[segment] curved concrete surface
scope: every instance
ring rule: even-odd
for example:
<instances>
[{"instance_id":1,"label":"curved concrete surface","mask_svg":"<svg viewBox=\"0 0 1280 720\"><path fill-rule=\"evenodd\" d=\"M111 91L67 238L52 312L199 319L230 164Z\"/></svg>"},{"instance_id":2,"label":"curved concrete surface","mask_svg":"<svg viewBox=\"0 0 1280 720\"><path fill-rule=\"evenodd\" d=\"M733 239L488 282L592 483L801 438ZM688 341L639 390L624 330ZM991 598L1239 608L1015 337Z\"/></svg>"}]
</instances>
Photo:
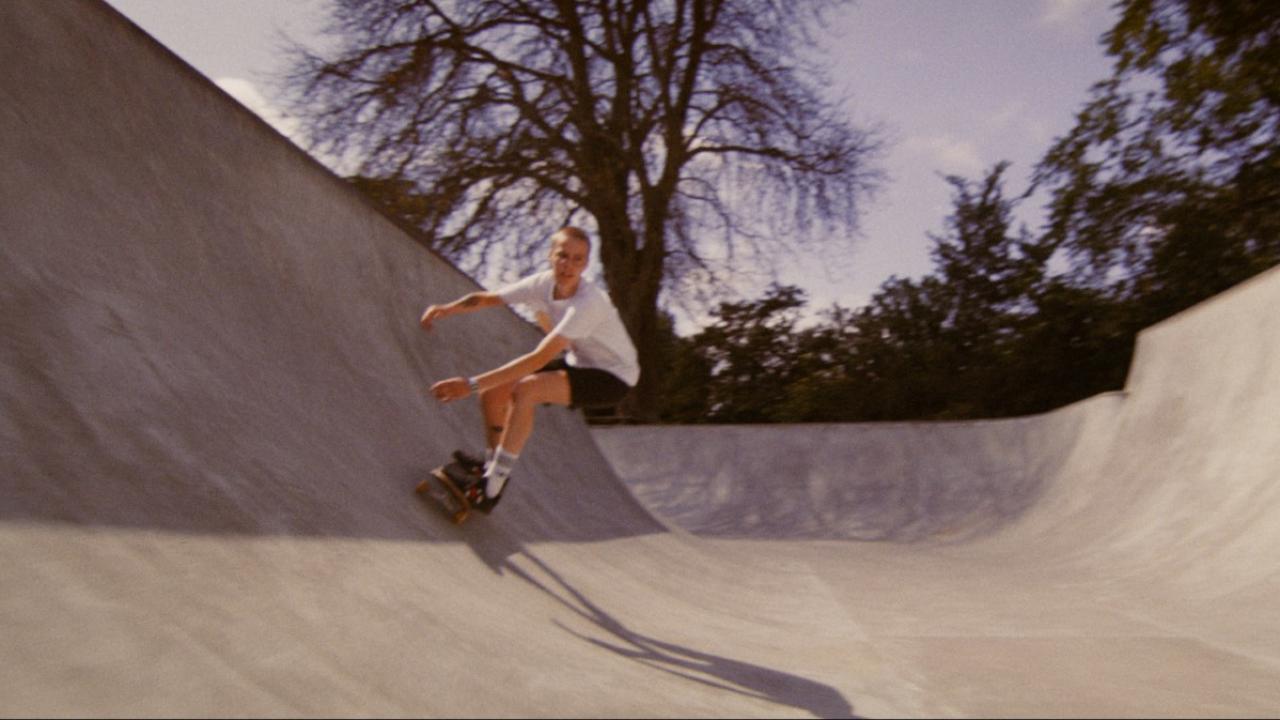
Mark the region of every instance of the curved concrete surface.
<instances>
[{"instance_id":1,"label":"curved concrete surface","mask_svg":"<svg viewBox=\"0 0 1280 720\"><path fill-rule=\"evenodd\" d=\"M620 481L576 414L546 410L501 510L457 529L412 494L413 484L454 447L476 445L480 419L473 404L443 408L423 398L432 379L489 366L533 344L536 333L510 313L492 312L421 334L415 322L422 306L474 287L296 149L108 7L96 2L0 2L0 579L0 715L262 716L398 715L679 716L1274 715L1279 705L1277 428L1280 277L1275 271L1143 334L1128 390L1039 417L993 423L784 428L616 428L595 434L635 489Z\"/></svg>"},{"instance_id":2,"label":"curved concrete surface","mask_svg":"<svg viewBox=\"0 0 1280 720\"><path fill-rule=\"evenodd\" d=\"M596 441L641 499L672 524L722 547L803 561L841 601L885 662L910 671L916 689L931 700L925 714L1060 716L1102 715L1203 716L1273 715L1280 707L1280 362L1280 270L1274 270L1143 333L1125 393L1106 394L1039 417L966 423L597 429Z\"/></svg>"}]
</instances>

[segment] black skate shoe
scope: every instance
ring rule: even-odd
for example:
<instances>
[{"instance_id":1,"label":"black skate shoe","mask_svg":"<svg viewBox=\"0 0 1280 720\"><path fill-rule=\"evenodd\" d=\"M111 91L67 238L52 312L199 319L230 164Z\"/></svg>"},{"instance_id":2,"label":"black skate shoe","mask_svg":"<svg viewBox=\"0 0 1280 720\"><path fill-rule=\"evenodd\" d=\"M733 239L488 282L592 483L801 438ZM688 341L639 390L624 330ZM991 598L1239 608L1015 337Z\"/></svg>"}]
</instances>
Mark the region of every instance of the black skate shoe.
<instances>
[{"instance_id":1,"label":"black skate shoe","mask_svg":"<svg viewBox=\"0 0 1280 720\"><path fill-rule=\"evenodd\" d=\"M469 489L479 483L483 476L483 469L477 470L471 465L455 457L454 461L447 464L440 469L452 485L465 494Z\"/></svg>"},{"instance_id":2,"label":"black skate shoe","mask_svg":"<svg viewBox=\"0 0 1280 720\"><path fill-rule=\"evenodd\" d=\"M485 462L481 459L462 450L456 450L453 454L454 461L459 465L469 474L474 475L477 480L483 475L485 468Z\"/></svg>"},{"instance_id":3,"label":"black skate shoe","mask_svg":"<svg viewBox=\"0 0 1280 720\"><path fill-rule=\"evenodd\" d=\"M489 498L486 490L487 480L483 477L466 490L466 499L469 506L473 509L487 515L497 506L506 488L505 485L496 497Z\"/></svg>"}]
</instances>

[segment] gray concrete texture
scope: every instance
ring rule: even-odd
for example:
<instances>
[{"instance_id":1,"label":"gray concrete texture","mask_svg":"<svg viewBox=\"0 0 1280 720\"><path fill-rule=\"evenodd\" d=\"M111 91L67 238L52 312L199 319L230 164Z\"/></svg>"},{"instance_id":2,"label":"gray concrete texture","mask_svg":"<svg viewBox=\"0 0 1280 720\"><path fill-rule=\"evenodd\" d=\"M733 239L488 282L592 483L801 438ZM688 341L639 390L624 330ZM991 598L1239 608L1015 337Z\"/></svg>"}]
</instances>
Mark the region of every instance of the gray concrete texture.
<instances>
[{"instance_id":1,"label":"gray concrete texture","mask_svg":"<svg viewBox=\"0 0 1280 720\"><path fill-rule=\"evenodd\" d=\"M132 716L1273 716L1280 711L1280 441L1280 272L1273 271L1142 334L1127 389L1033 418L973 423L731 428L589 428L571 411L547 409L497 513L456 528L412 493L415 483L455 447L478 448L481 422L473 402L443 408L423 395L432 380L488 368L533 345L535 330L505 310L446 322L428 337L416 325L422 307L476 287L314 162L111 9L90 0L0 2L0 716Z\"/></svg>"}]
</instances>

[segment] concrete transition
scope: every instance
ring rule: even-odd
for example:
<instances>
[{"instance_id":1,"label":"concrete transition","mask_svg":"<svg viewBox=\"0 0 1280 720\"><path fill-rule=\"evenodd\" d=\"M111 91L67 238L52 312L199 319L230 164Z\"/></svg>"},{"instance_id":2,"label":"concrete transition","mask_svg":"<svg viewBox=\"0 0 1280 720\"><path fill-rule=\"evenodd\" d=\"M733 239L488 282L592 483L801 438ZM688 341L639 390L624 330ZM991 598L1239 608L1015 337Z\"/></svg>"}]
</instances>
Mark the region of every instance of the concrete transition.
<instances>
[{"instance_id":1,"label":"concrete transition","mask_svg":"<svg viewBox=\"0 0 1280 720\"><path fill-rule=\"evenodd\" d=\"M1027 419L949 424L589 429L572 412L545 410L500 511L457 528L412 493L415 483L455 447L478 448L481 421L473 403L441 408L422 392L434 379L487 368L534 344L537 334L513 314L495 311L420 333L420 309L475 287L293 146L104 4L91 1L7 0L0 9L0 715L475 716L1274 716L1280 708L1280 271L1273 271L1143 333L1126 390Z\"/></svg>"}]
</instances>

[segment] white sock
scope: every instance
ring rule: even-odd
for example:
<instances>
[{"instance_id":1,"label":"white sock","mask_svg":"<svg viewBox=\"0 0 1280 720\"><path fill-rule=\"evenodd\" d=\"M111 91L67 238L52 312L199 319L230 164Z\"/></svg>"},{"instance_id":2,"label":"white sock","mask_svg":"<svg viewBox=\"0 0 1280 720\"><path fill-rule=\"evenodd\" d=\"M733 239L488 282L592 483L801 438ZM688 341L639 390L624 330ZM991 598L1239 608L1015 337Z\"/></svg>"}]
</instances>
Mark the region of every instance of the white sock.
<instances>
[{"instance_id":1,"label":"white sock","mask_svg":"<svg viewBox=\"0 0 1280 720\"><path fill-rule=\"evenodd\" d=\"M518 455L510 453L499 447L495 453L485 472L486 486L486 495L490 498L494 498L500 493L506 482L514 465L518 459Z\"/></svg>"}]
</instances>

